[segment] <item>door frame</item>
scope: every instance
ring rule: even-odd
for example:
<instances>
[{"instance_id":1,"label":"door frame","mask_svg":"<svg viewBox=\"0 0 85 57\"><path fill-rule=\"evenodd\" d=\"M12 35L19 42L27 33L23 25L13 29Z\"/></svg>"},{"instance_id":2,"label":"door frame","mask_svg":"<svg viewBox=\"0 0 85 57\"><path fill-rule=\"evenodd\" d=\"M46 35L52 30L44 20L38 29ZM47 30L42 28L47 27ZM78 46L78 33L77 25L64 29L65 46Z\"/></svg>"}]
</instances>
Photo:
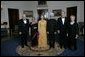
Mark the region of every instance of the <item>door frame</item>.
<instances>
[{"instance_id":1,"label":"door frame","mask_svg":"<svg viewBox=\"0 0 85 57\"><path fill-rule=\"evenodd\" d=\"M76 19L75 20L77 23L77 6L71 6L73 7L68 7L66 8L67 12L67 17L70 18L71 13L72 15L71 11L69 11L69 9L74 11L76 12L72 14L76 16L75 17ZM73 9L72 10L72 8L73 8ZM69 14L70 14L70 15L69 16Z\"/></svg>"},{"instance_id":2,"label":"door frame","mask_svg":"<svg viewBox=\"0 0 85 57\"><path fill-rule=\"evenodd\" d=\"M15 8L8 8L9 32L11 37L13 32L13 28L11 27L13 25L15 27L16 24L15 23L18 22L19 19L19 9L15 9ZM15 11L15 13L14 14L17 14L17 16L15 17L15 21L13 20L14 18L13 17L15 16L12 16L13 14L12 13L13 13L13 11ZM12 25L10 25L11 23ZM13 23L10 22L13 22ZM16 13L16 12L18 12ZM12 15L11 14L12 14ZM10 16L11 16L11 17ZM13 19L12 19L13 18Z\"/></svg>"}]
</instances>

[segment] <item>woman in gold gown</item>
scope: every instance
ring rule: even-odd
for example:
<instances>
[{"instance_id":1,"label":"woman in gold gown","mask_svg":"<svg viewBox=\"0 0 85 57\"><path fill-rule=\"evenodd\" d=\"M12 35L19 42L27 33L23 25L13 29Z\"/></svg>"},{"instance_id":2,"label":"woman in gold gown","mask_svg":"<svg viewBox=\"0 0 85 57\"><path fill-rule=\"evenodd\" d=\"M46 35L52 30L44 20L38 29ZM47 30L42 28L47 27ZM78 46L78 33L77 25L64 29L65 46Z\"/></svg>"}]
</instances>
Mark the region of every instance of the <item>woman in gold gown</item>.
<instances>
[{"instance_id":1,"label":"woman in gold gown","mask_svg":"<svg viewBox=\"0 0 85 57\"><path fill-rule=\"evenodd\" d=\"M38 47L41 48L47 48L48 44L47 46L47 38L46 27L47 23L44 19L44 16L41 16L41 19L38 23L38 31L39 35L38 42Z\"/></svg>"}]
</instances>

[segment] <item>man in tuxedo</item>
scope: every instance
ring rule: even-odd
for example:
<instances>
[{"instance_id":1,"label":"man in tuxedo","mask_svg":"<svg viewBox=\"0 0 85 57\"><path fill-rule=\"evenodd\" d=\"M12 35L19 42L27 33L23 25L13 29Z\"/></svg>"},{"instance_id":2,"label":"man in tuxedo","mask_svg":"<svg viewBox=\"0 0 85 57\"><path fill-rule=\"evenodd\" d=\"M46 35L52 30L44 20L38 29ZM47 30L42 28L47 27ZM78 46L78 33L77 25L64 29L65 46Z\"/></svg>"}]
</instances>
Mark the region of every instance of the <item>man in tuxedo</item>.
<instances>
[{"instance_id":1,"label":"man in tuxedo","mask_svg":"<svg viewBox=\"0 0 85 57\"><path fill-rule=\"evenodd\" d=\"M68 23L68 20L65 16L65 12L63 10L61 13L62 16L59 18L58 17L57 24L58 30L57 30L59 34L59 42L61 49L63 45L66 49L67 45L66 42L67 44L67 31L68 25L67 27Z\"/></svg>"},{"instance_id":2,"label":"man in tuxedo","mask_svg":"<svg viewBox=\"0 0 85 57\"><path fill-rule=\"evenodd\" d=\"M28 46L27 43L27 38L29 35L29 21L30 20L26 19L26 15L24 13L22 17L23 17L23 18L19 20L19 25L18 23L19 31L20 38L21 42L20 40L21 44L21 47L24 48L24 45Z\"/></svg>"},{"instance_id":3,"label":"man in tuxedo","mask_svg":"<svg viewBox=\"0 0 85 57\"><path fill-rule=\"evenodd\" d=\"M55 40L56 28L56 20L54 19L49 19L47 23L47 29L48 37L48 41L50 48L55 48Z\"/></svg>"}]
</instances>

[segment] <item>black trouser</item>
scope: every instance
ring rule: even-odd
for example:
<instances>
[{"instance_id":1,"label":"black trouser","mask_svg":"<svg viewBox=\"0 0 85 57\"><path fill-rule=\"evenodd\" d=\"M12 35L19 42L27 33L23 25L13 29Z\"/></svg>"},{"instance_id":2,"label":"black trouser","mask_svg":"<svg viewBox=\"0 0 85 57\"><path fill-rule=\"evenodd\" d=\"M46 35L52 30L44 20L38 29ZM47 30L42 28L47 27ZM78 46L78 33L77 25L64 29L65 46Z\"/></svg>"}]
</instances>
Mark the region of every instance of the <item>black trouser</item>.
<instances>
[{"instance_id":1,"label":"black trouser","mask_svg":"<svg viewBox=\"0 0 85 57\"><path fill-rule=\"evenodd\" d=\"M76 44L76 40L75 37L68 37L68 48L71 48L69 49L74 48L75 51L77 48Z\"/></svg>"},{"instance_id":2,"label":"black trouser","mask_svg":"<svg viewBox=\"0 0 85 57\"><path fill-rule=\"evenodd\" d=\"M55 46L55 34L49 34L49 43L50 49L51 47L54 48Z\"/></svg>"},{"instance_id":3,"label":"black trouser","mask_svg":"<svg viewBox=\"0 0 85 57\"><path fill-rule=\"evenodd\" d=\"M22 34L20 35L21 41L20 40L21 44L21 47L24 47L25 44L27 47L27 39L28 41L27 36L29 34L24 33L26 34Z\"/></svg>"},{"instance_id":4,"label":"black trouser","mask_svg":"<svg viewBox=\"0 0 85 57\"><path fill-rule=\"evenodd\" d=\"M68 44L67 46L67 39L66 34L59 34L59 42L61 49L62 47L67 48Z\"/></svg>"}]
</instances>

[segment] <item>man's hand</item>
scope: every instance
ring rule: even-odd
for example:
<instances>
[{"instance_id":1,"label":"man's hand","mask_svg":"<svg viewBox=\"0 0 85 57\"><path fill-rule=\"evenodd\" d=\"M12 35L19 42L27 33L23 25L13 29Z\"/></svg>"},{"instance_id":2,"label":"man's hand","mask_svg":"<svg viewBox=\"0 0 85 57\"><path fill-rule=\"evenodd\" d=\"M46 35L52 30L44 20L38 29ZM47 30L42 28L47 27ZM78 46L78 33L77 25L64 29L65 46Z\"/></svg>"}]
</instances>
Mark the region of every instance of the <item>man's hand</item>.
<instances>
[{"instance_id":1,"label":"man's hand","mask_svg":"<svg viewBox=\"0 0 85 57\"><path fill-rule=\"evenodd\" d=\"M58 33L60 33L60 30L57 30Z\"/></svg>"},{"instance_id":2,"label":"man's hand","mask_svg":"<svg viewBox=\"0 0 85 57\"><path fill-rule=\"evenodd\" d=\"M20 36L22 33L23 32L19 32Z\"/></svg>"},{"instance_id":3,"label":"man's hand","mask_svg":"<svg viewBox=\"0 0 85 57\"><path fill-rule=\"evenodd\" d=\"M75 38L76 38L77 40L78 36L77 34Z\"/></svg>"},{"instance_id":4,"label":"man's hand","mask_svg":"<svg viewBox=\"0 0 85 57\"><path fill-rule=\"evenodd\" d=\"M56 34L56 32L53 33Z\"/></svg>"},{"instance_id":5,"label":"man's hand","mask_svg":"<svg viewBox=\"0 0 85 57\"><path fill-rule=\"evenodd\" d=\"M49 32L46 33L49 34Z\"/></svg>"},{"instance_id":6,"label":"man's hand","mask_svg":"<svg viewBox=\"0 0 85 57\"><path fill-rule=\"evenodd\" d=\"M66 36L68 37L68 32Z\"/></svg>"}]
</instances>

